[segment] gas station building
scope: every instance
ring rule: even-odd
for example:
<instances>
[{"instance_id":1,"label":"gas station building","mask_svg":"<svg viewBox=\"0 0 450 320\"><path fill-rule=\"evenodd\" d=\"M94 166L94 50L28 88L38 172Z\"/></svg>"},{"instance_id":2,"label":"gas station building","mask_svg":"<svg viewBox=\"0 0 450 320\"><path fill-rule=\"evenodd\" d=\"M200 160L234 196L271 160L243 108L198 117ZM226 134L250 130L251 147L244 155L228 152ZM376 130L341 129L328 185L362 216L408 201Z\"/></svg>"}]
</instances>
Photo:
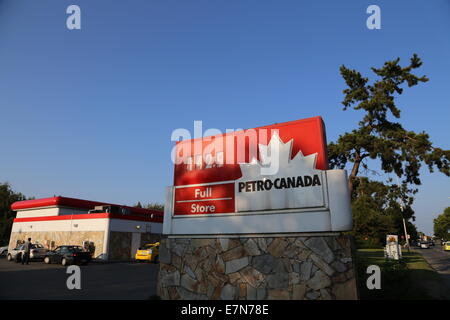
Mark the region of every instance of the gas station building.
<instances>
[{"instance_id":1,"label":"gas station building","mask_svg":"<svg viewBox=\"0 0 450 320\"><path fill-rule=\"evenodd\" d=\"M51 250L61 245L79 245L92 250L94 258L105 260L129 260L133 258L137 249L144 244L159 241L162 233L163 212L159 211L65 197L55 197L15 202L11 208L17 212L12 228L8 250L14 249L21 242L31 237L33 243L40 243L46 248Z\"/></svg>"}]
</instances>

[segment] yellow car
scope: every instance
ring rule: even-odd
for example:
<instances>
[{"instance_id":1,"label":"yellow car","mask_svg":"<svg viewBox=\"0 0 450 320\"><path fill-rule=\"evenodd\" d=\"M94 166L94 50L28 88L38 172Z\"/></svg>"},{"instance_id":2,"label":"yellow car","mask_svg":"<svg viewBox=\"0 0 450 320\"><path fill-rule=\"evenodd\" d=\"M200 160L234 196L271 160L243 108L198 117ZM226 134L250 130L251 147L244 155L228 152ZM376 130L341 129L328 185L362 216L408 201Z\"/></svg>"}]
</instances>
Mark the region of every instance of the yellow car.
<instances>
[{"instance_id":1,"label":"yellow car","mask_svg":"<svg viewBox=\"0 0 450 320\"><path fill-rule=\"evenodd\" d=\"M448 251L450 251L450 241L446 242L444 242L443 245L443 250Z\"/></svg>"},{"instance_id":2,"label":"yellow car","mask_svg":"<svg viewBox=\"0 0 450 320\"><path fill-rule=\"evenodd\" d=\"M147 244L142 247L140 247L137 251L135 255L135 260L138 261L145 261L157 263L159 260L159 246L160 244L161 243L157 242L152 244Z\"/></svg>"}]
</instances>

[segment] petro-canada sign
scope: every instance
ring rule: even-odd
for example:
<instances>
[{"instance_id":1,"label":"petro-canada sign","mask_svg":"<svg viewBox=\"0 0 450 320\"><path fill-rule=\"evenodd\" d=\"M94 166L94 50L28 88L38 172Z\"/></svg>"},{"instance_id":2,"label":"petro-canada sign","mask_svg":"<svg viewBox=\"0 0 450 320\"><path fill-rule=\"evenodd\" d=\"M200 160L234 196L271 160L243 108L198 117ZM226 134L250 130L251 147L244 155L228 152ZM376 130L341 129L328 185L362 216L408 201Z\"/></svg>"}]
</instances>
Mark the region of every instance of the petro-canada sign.
<instances>
[{"instance_id":1,"label":"petro-canada sign","mask_svg":"<svg viewBox=\"0 0 450 320\"><path fill-rule=\"evenodd\" d=\"M325 130L321 116L252 129L244 130L203 138L182 141L177 143L175 150L174 186L167 189L164 224L164 234L228 234L280 232L298 232L333 231L330 206L336 200L330 192L330 184L339 184L340 193L346 194L342 198L346 218L344 230L349 228L348 213L351 227L351 215L345 170L328 170Z\"/></svg>"}]
</instances>

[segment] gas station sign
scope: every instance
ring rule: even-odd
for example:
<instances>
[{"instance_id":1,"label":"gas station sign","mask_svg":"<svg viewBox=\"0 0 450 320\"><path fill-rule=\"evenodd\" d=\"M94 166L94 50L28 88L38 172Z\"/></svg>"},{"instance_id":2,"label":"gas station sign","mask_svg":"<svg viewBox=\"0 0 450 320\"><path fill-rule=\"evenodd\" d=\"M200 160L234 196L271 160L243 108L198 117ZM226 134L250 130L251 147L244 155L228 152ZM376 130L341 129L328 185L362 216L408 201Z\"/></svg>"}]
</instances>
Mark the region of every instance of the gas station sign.
<instances>
[{"instance_id":1,"label":"gas station sign","mask_svg":"<svg viewBox=\"0 0 450 320\"><path fill-rule=\"evenodd\" d=\"M202 139L183 141L177 144L177 156L174 174L175 197L174 215L209 214L217 214L279 209L291 209L305 207L316 207L325 206L322 170L328 169L326 150L325 131L322 119L317 117L274 125L241 131ZM264 157L277 148L278 159L271 159L278 167L272 172L263 173L264 169L270 170Z\"/></svg>"},{"instance_id":2,"label":"gas station sign","mask_svg":"<svg viewBox=\"0 0 450 320\"><path fill-rule=\"evenodd\" d=\"M174 185L166 189L166 201L163 233L177 235L237 234L342 231L351 230L352 224L350 198L345 170L329 170L326 148L325 128L321 116L250 129L230 132L194 139L178 141L174 149Z\"/></svg>"}]
</instances>

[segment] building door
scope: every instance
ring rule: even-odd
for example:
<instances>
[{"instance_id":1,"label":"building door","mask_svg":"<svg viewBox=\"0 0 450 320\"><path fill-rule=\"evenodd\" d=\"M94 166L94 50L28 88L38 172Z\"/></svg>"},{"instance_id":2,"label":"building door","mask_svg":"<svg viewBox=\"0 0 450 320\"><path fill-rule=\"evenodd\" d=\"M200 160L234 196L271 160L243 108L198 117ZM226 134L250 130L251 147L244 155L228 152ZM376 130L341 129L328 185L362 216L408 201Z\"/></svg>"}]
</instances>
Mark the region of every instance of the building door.
<instances>
[{"instance_id":1,"label":"building door","mask_svg":"<svg viewBox=\"0 0 450 320\"><path fill-rule=\"evenodd\" d=\"M133 260L137 251L140 246L141 240L141 234L139 233L132 233L131 250L130 255L131 253L131 257Z\"/></svg>"}]
</instances>

